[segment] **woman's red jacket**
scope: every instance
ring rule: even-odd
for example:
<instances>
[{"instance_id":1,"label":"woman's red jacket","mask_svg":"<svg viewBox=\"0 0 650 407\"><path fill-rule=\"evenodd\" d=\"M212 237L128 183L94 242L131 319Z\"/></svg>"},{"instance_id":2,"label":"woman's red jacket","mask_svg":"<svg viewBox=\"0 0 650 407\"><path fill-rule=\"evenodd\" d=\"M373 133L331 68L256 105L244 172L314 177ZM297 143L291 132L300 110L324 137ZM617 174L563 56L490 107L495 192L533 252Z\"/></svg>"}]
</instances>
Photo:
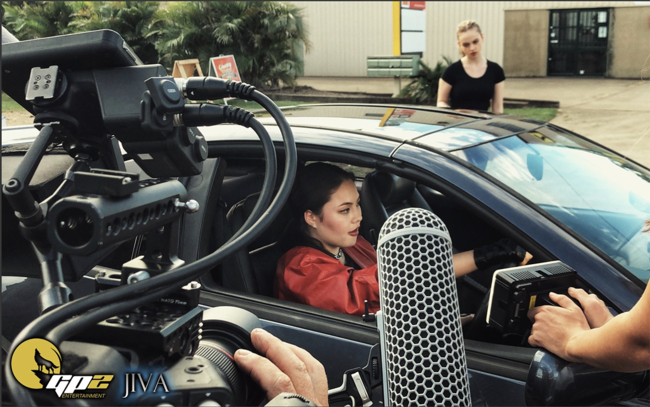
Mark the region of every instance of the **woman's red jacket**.
<instances>
[{"instance_id":1,"label":"woman's red jacket","mask_svg":"<svg viewBox=\"0 0 650 407\"><path fill-rule=\"evenodd\" d=\"M379 308L379 288L377 270L377 256L375 250L366 240L359 236L355 246L343 249L346 255L362 268L358 270L343 264L338 260L316 249L302 246L295 247L286 252L278 262L275 279L275 292L277 298L305 304L324 309L361 316L365 313L364 300L368 300L369 312L376 312Z\"/></svg>"}]
</instances>

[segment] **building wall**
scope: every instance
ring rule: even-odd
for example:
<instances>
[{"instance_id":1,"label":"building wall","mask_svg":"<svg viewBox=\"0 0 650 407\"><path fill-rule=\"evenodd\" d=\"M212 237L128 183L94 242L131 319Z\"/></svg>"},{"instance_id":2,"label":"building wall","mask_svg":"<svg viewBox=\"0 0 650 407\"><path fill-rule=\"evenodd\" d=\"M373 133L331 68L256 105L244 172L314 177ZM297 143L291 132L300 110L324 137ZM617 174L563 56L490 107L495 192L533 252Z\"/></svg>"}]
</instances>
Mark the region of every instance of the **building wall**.
<instances>
[{"instance_id":1,"label":"building wall","mask_svg":"<svg viewBox=\"0 0 650 407\"><path fill-rule=\"evenodd\" d=\"M366 76L366 57L376 55L392 55L392 1L292 1L302 8L311 43L311 50L305 54L305 76ZM459 57L455 31L459 22L469 19L477 20L485 35L483 54L490 60L503 65L513 63L513 58L519 58L522 66L527 58L530 65L543 66L543 73L537 68L529 68L530 73L523 72L522 76L545 76L546 61L540 65L539 60L542 50L535 44L518 56L505 58L504 49L506 42L509 47L514 39L505 37L506 10L530 11L531 22L541 24L540 15L545 14L548 21L548 10L562 8L635 7L634 1L569 1L525 2L507 1L427 1L426 6L426 49L423 55L423 61L432 67L446 55L456 61ZM531 44L544 43L547 47L548 24L541 38L526 40ZM517 73L523 68L515 66ZM540 10L538 15L530 10ZM515 31L514 36L523 34ZM520 47L527 48L523 42ZM507 75L513 75L505 69Z\"/></svg>"},{"instance_id":2,"label":"building wall","mask_svg":"<svg viewBox=\"0 0 650 407\"><path fill-rule=\"evenodd\" d=\"M505 14L504 55L503 68L507 76L514 77L535 77L547 75L548 40L549 30L549 10L507 10Z\"/></svg>"},{"instance_id":3,"label":"building wall","mask_svg":"<svg viewBox=\"0 0 650 407\"><path fill-rule=\"evenodd\" d=\"M366 57L374 55L392 55L392 2L360 2L354 1L342 2L296 1L292 3L302 8L311 43L311 49L305 53L305 76L366 76Z\"/></svg>"},{"instance_id":4,"label":"building wall","mask_svg":"<svg viewBox=\"0 0 650 407\"><path fill-rule=\"evenodd\" d=\"M610 43L608 77L621 78L650 78L650 7L617 8L613 10L613 28Z\"/></svg>"}]
</instances>

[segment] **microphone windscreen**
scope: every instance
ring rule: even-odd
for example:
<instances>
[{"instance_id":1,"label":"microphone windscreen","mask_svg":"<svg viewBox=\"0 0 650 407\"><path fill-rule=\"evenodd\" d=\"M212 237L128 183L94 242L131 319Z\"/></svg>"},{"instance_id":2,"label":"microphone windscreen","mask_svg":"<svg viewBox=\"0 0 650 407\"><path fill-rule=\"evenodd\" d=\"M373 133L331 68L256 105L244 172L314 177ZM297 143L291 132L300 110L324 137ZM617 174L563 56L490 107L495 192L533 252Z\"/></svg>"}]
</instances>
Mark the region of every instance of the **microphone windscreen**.
<instances>
[{"instance_id":1,"label":"microphone windscreen","mask_svg":"<svg viewBox=\"0 0 650 407\"><path fill-rule=\"evenodd\" d=\"M380 232L377 249L380 296L380 310L377 316L380 333L384 368L384 405L471 405L467 367L453 266L451 240L445 224L430 211L419 208L408 208L395 213L385 223Z\"/></svg>"}]
</instances>

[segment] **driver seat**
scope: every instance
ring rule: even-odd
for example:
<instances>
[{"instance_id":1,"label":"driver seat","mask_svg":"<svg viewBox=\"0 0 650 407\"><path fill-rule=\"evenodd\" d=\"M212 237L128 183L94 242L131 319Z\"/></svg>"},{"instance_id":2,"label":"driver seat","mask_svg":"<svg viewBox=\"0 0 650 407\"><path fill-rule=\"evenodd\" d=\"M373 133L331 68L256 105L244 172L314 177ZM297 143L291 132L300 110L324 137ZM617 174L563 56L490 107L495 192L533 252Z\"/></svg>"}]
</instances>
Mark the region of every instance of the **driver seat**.
<instances>
[{"instance_id":1,"label":"driver seat","mask_svg":"<svg viewBox=\"0 0 650 407\"><path fill-rule=\"evenodd\" d=\"M267 229L244 249L225 259L223 265L223 287L254 294L259 294L273 297L273 284L278 260L284 254L277 244L277 240L283 233L291 217L289 205L285 204L278 215ZM236 233L249 217L260 196L259 192L250 195L241 201L232 206L226 217L226 232L229 237Z\"/></svg>"},{"instance_id":2,"label":"driver seat","mask_svg":"<svg viewBox=\"0 0 650 407\"><path fill-rule=\"evenodd\" d=\"M430 206L418 190L415 182L384 171L376 170L366 175L361 189L360 198L363 217L361 224L361 233L373 246L377 244L379 232L386 220L393 214L402 209L416 207L432 211Z\"/></svg>"}]
</instances>

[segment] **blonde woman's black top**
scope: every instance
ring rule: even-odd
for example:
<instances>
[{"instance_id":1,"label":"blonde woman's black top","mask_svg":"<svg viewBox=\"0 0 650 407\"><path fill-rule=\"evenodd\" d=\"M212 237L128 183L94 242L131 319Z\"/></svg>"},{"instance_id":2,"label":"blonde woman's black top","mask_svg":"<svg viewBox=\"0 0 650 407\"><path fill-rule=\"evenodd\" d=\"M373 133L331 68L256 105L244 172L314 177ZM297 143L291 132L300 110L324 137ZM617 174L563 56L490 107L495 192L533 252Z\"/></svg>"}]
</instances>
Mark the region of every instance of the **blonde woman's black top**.
<instances>
[{"instance_id":1,"label":"blonde woman's black top","mask_svg":"<svg viewBox=\"0 0 650 407\"><path fill-rule=\"evenodd\" d=\"M442 76L443 80L452 86L449 103L452 109L458 109L481 110L487 111L490 106L490 102L494 95L494 86L506 79L503 69L496 63L487 60L488 67L484 75L479 78L471 78L465 71L460 60L448 66Z\"/></svg>"}]
</instances>

